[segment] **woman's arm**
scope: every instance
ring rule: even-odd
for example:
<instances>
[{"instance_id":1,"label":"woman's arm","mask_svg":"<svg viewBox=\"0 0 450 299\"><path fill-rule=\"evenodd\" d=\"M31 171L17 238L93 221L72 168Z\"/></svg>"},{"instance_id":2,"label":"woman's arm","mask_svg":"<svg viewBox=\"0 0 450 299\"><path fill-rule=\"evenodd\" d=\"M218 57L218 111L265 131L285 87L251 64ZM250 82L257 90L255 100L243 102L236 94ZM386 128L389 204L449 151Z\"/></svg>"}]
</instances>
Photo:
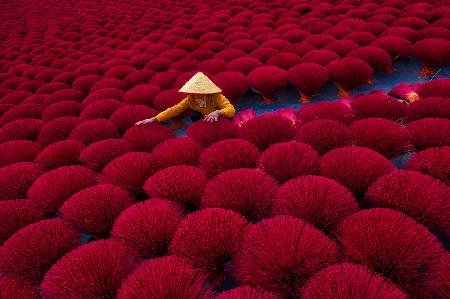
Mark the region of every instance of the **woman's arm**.
<instances>
[{"instance_id":1,"label":"woman's arm","mask_svg":"<svg viewBox=\"0 0 450 299\"><path fill-rule=\"evenodd\" d=\"M155 122L162 122L169 119L177 116L189 108L188 102L188 98L184 98L180 103L171 107L162 112L160 112L157 116L137 122L135 125L139 125L148 124Z\"/></svg>"},{"instance_id":2,"label":"woman's arm","mask_svg":"<svg viewBox=\"0 0 450 299\"><path fill-rule=\"evenodd\" d=\"M235 109L234 107L226 97L221 94L219 94L219 96L217 104L221 110L220 109L222 115L225 117L229 118L233 117L235 113Z\"/></svg>"},{"instance_id":3,"label":"woman's arm","mask_svg":"<svg viewBox=\"0 0 450 299\"><path fill-rule=\"evenodd\" d=\"M223 116L229 118L233 117L235 113L235 109L233 106L226 97L221 94L219 94L216 99L216 106L220 108L219 110L216 110L208 114L204 119L204 121L208 122L217 121L220 116Z\"/></svg>"},{"instance_id":4,"label":"woman's arm","mask_svg":"<svg viewBox=\"0 0 450 299\"><path fill-rule=\"evenodd\" d=\"M179 115L183 112L187 110L189 108L188 99L187 97L184 99L179 103L178 104L171 107L158 114L155 118L158 122L162 122L166 120L170 119Z\"/></svg>"}]
</instances>

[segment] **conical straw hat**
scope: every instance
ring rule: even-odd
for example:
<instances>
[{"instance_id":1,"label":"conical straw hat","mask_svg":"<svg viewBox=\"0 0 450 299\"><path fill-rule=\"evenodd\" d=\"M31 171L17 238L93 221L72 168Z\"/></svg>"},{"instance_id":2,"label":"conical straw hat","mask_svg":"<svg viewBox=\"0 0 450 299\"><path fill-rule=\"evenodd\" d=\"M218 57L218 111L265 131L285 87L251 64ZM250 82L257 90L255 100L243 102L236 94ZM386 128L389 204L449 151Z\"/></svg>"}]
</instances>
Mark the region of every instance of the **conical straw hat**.
<instances>
[{"instance_id":1,"label":"conical straw hat","mask_svg":"<svg viewBox=\"0 0 450 299\"><path fill-rule=\"evenodd\" d=\"M201 72L199 72L196 74L187 82L184 85L184 86L178 91L183 93L204 94L210 94L219 93L223 91L209 79L206 75Z\"/></svg>"}]
</instances>

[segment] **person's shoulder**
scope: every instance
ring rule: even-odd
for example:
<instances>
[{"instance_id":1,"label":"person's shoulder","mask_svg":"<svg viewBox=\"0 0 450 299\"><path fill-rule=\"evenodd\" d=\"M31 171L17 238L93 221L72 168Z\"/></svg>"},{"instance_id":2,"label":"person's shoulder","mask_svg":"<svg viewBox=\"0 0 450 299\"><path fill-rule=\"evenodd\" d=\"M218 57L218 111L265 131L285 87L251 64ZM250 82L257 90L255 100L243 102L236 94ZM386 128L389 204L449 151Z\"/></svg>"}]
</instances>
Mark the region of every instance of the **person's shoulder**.
<instances>
[{"instance_id":1,"label":"person's shoulder","mask_svg":"<svg viewBox=\"0 0 450 299\"><path fill-rule=\"evenodd\" d=\"M192 102L192 97L189 95L188 95L182 99L181 102L183 102L183 101L189 104L190 103Z\"/></svg>"},{"instance_id":2,"label":"person's shoulder","mask_svg":"<svg viewBox=\"0 0 450 299\"><path fill-rule=\"evenodd\" d=\"M211 97L216 100L226 99L224 95L221 93L214 93L216 94L212 94Z\"/></svg>"}]
</instances>

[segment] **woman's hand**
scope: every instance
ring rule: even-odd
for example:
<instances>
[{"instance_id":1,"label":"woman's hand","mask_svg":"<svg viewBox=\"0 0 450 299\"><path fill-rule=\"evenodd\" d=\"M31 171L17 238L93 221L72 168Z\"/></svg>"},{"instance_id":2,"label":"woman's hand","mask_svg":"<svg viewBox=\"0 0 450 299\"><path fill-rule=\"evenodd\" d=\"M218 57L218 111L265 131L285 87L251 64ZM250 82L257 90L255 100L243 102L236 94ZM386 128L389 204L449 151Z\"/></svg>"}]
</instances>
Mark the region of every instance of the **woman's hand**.
<instances>
[{"instance_id":1,"label":"woman's hand","mask_svg":"<svg viewBox=\"0 0 450 299\"><path fill-rule=\"evenodd\" d=\"M223 111L221 110L217 110L213 112L212 112L205 116L204 121L208 122L212 122L217 121L219 117L223 115Z\"/></svg>"},{"instance_id":2,"label":"woman's hand","mask_svg":"<svg viewBox=\"0 0 450 299\"><path fill-rule=\"evenodd\" d=\"M134 124L138 126L141 125L150 124L155 122L157 121L155 117L151 117L153 118L145 119L136 123Z\"/></svg>"}]
</instances>

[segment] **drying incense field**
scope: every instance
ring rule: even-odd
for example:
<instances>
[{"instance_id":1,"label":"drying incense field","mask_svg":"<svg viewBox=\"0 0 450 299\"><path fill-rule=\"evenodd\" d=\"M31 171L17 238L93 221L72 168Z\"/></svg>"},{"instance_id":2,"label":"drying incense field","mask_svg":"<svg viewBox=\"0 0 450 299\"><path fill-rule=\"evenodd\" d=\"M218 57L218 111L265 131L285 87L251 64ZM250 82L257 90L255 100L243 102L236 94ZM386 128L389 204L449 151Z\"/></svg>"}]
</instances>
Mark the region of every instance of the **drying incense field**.
<instances>
[{"instance_id":1,"label":"drying incense field","mask_svg":"<svg viewBox=\"0 0 450 299\"><path fill-rule=\"evenodd\" d=\"M375 299L386 298L419 299L450 298L450 0L184 0L17 0L0 2L0 299ZM168 121L137 126L136 122L152 117L181 101L186 96L178 91L199 70L219 86L237 110L233 118L219 118L218 122L192 121L188 111Z\"/></svg>"}]
</instances>

